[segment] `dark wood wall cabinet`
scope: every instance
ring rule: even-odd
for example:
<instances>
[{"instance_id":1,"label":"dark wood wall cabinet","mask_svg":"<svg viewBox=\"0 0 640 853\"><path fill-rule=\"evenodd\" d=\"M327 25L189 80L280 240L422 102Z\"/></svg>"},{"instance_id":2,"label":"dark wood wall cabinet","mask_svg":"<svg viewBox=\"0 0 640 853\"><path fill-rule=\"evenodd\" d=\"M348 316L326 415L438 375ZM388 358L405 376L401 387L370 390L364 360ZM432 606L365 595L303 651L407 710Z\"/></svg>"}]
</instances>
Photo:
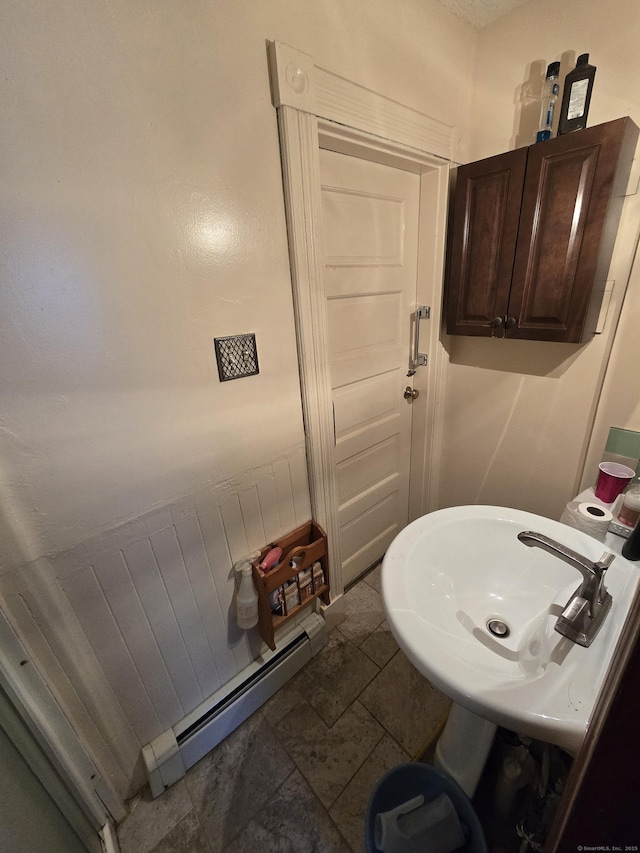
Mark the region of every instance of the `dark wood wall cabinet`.
<instances>
[{"instance_id":1,"label":"dark wood wall cabinet","mask_svg":"<svg viewBox=\"0 0 640 853\"><path fill-rule=\"evenodd\" d=\"M448 334L486 336L579 343L594 335L639 130L627 117L458 167L456 177L449 234L446 294L447 328Z\"/></svg>"}]
</instances>

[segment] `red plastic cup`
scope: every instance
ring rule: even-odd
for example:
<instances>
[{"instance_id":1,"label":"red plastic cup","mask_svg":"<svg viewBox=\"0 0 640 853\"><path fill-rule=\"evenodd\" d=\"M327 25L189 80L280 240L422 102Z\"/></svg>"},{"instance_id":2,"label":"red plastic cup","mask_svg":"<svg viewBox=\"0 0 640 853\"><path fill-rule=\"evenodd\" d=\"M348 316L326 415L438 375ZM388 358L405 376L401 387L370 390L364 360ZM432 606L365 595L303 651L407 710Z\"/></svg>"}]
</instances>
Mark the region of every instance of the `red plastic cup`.
<instances>
[{"instance_id":1,"label":"red plastic cup","mask_svg":"<svg viewBox=\"0 0 640 853\"><path fill-rule=\"evenodd\" d=\"M635 472L630 468L624 465L613 462L602 462L599 466L599 473L595 490L595 496L605 503L612 503L626 487L634 476Z\"/></svg>"}]
</instances>

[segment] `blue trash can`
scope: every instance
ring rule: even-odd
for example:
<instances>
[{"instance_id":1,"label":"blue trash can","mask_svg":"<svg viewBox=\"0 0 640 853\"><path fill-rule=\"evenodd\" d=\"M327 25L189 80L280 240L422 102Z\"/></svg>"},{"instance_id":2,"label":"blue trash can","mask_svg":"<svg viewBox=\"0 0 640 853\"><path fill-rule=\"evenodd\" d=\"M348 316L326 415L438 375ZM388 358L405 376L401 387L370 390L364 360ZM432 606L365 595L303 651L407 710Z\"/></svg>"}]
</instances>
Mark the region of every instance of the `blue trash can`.
<instances>
[{"instance_id":1,"label":"blue trash can","mask_svg":"<svg viewBox=\"0 0 640 853\"><path fill-rule=\"evenodd\" d=\"M488 853L485 837L477 815L469 798L455 781L448 775L427 764L416 762L409 762L391 769L377 783L370 797L365 822L365 848L368 853L381 853L375 842L375 825L376 815L390 811L420 795L424 796L424 803L428 804L435 800L442 794L447 794L452 803L463 831L466 843L457 849L463 853ZM429 853L429 847L424 845L424 853ZM422 838L423 842L428 841L428 834ZM414 850L409 843L407 850Z\"/></svg>"}]
</instances>

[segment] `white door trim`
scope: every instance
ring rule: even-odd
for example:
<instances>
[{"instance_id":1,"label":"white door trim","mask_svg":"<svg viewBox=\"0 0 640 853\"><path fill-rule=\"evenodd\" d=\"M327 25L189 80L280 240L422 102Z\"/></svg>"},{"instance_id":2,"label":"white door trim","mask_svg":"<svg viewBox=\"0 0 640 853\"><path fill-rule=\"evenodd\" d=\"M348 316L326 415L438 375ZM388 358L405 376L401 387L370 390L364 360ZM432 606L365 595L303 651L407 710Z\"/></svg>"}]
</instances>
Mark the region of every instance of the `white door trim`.
<instances>
[{"instance_id":1,"label":"white door trim","mask_svg":"<svg viewBox=\"0 0 640 853\"><path fill-rule=\"evenodd\" d=\"M466 143L461 133L453 127L316 65L311 56L279 42L269 42L269 59L273 104L277 109L284 106L358 130L414 150L417 155L428 154L449 161L464 162Z\"/></svg>"},{"instance_id":2,"label":"white door trim","mask_svg":"<svg viewBox=\"0 0 640 853\"><path fill-rule=\"evenodd\" d=\"M0 686L55 768L57 772L74 794L88 820L98 833L111 819L120 820L126 813L124 805L109 780L102 775L64 713L58 702L38 670L36 664L4 612L0 608ZM52 797L64 811L55 790L48 789ZM73 814L67 814L68 819L73 822ZM40 780L46 788L46 779Z\"/></svg>"},{"instance_id":3,"label":"white door trim","mask_svg":"<svg viewBox=\"0 0 640 853\"><path fill-rule=\"evenodd\" d=\"M331 574L332 600L343 593L335 473L333 461L334 432L330 375L326 340L327 326L322 243L319 148L326 147L421 174L420 236L431 234L430 240L420 239L417 303L431 305L431 321L422 321L421 348L429 353L429 364L415 375L422 393L414 405L409 520L437 507L438 462L441 457L443 408L438 402L447 364L445 351L439 341L442 311L441 300L449 166L463 144L453 128L317 66L309 56L276 42L269 45L273 100L278 116L293 293L303 405L312 514L327 533Z\"/></svg>"}]
</instances>

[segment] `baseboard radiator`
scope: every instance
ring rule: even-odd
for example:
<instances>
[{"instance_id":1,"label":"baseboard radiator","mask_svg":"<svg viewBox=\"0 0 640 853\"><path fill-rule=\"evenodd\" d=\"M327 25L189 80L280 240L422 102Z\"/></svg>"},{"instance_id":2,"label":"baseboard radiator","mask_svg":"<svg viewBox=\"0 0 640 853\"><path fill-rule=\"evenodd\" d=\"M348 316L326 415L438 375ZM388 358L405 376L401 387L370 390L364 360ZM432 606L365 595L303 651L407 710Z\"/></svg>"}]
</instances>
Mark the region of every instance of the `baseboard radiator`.
<instances>
[{"instance_id":1,"label":"baseboard radiator","mask_svg":"<svg viewBox=\"0 0 640 853\"><path fill-rule=\"evenodd\" d=\"M312 613L290 631L278 638L276 650L268 652L256 660L175 726L161 734L141 749L152 795L156 797L185 775L186 771L223 740L273 695L320 650L327 640L327 634L323 618L316 613Z\"/></svg>"}]
</instances>

